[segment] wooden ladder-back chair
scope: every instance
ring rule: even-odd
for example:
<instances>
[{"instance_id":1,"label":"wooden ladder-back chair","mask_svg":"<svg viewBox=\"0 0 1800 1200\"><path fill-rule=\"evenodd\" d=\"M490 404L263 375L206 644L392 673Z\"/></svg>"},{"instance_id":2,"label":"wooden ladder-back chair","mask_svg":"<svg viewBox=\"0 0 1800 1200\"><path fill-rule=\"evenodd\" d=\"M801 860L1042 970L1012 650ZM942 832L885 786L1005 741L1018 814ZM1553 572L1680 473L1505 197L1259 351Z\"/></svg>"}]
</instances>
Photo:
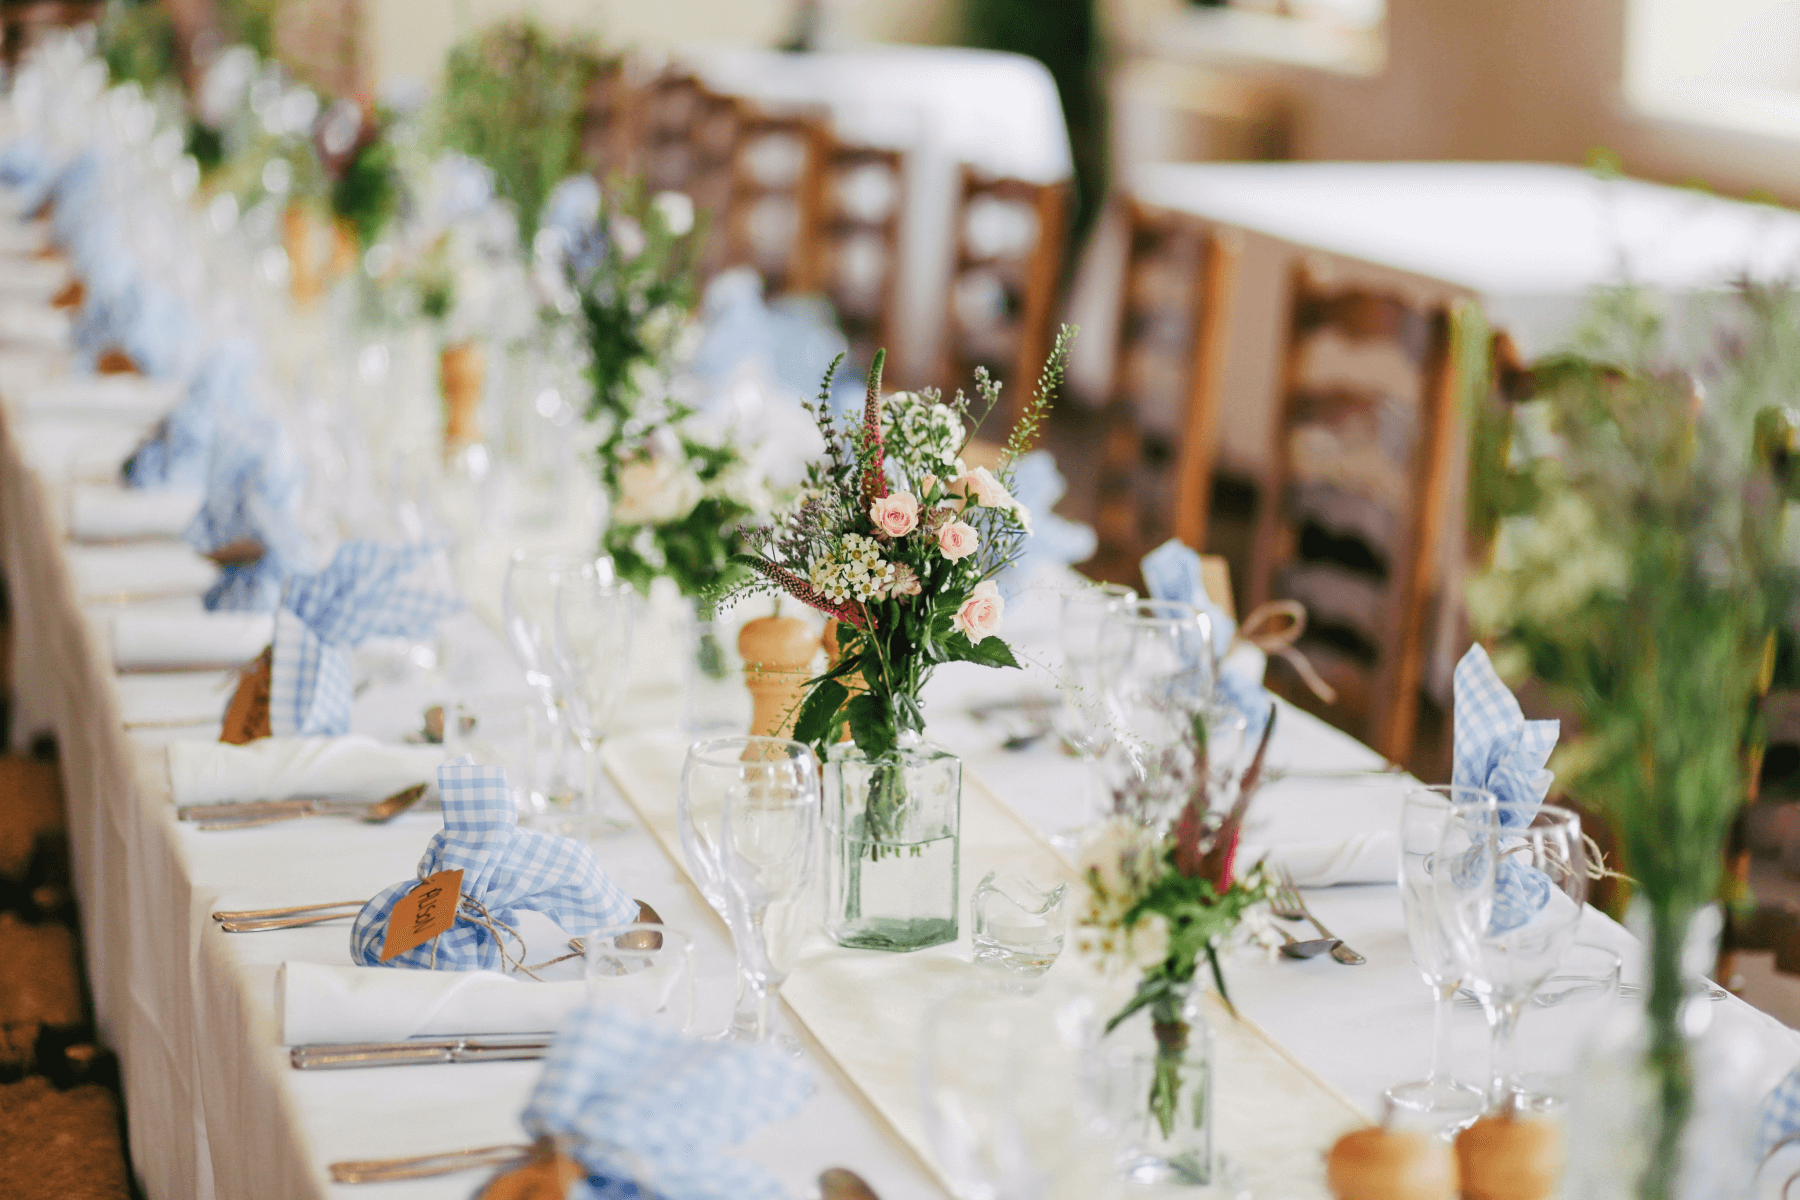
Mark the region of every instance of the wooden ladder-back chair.
<instances>
[{"instance_id":1,"label":"wooden ladder-back chair","mask_svg":"<svg viewBox=\"0 0 1800 1200\"><path fill-rule=\"evenodd\" d=\"M1141 556L1173 535L1199 550L1205 546L1224 349L1229 334L1230 298L1237 258L1233 243L1193 215L1150 207L1129 198L1125 201L1129 240L1100 481L1098 519L1099 555L1113 575L1131 577Z\"/></svg>"},{"instance_id":2,"label":"wooden ladder-back chair","mask_svg":"<svg viewBox=\"0 0 1800 1200\"><path fill-rule=\"evenodd\" d=\"M1028 398L1049 347L1067 223L1069 188L1066 183L1035 183L1019 179L989 176L965 165L953 236L955 249L947 305L944 363L939 372L944 389L968 388L975 366L985 366L1005 384L1001 411L992 414L995 429L1010 429Z\"/></svg>"},{"instance_id":3,"label":"wooden ladder-back chair","mask_svg":"<svg viewBox=\"0 0 1800 1200\"><path fill-rule=\"evenodd\" d=\"M892 347L901 253L901 224L905 198L904 155L898 150L848 143L827 128L820 140L816 198L795 282L795 290L824 294L832 302L839 323L849 343L853 371L867 368L877 347Z\"/></svg>"},{"instance_id":4,"label":"wooden ladder-back chair","mask_svg":"<svg viewBox=\"0 0 1800 1200\"><path fill-rule=\"evenodd\" d=\"M690 73L664 72L634 96L633 149L636 170L649 192L676 191L687 194L708 226L706 240L699 254L699 271L703 283L726 264L728 216L732 200L733 168L743 115L739 100L712 91Z\"/></svg>"},{"instance_id":5,"label":"wooden ladder-back chair","mask_svg":"<svg viewBox=\"0 0 1800 1200\"><path fill-rule=\"evenodd\" d=\"M1302 268L1295 275L1270 478L1260 505L1249 592L1251 606L1276 598L1299 600L1309 608L1309 624L1299 647L1339 696L1324 707L1300 686L1281 687L1287 695L1366 741L1392 761L1405 761L1412 744L1435 594L1439 543L1450 508L1447 487L1455 425L1449 310L1355 285L1326 288ZM1272 682L1290 683L1278 670Z\"/></svg>"},{"instance_id":6,"label":"wooden ladder-back chair","mask_svg":"<svg viewBox=\"0 0 1800 1200\"><path fill-rule=\"evenodd\" d=\"M580 127L581 162L601 179L629 172L632 167L633 133L632 122L637 103L631 76L631 64L623 55L606 61L589 81L584 93Z\"/></svg>"},{"instance_id":7,"label":"wooden ladder-back chair","mask_svg":"<svg viewBox=\"0 0 1800 1200\"><path fill-rule=\"evenodd\" d=\"M807 249L807 232L818 222L824 150L828 135L821 114L810 112L770 113L746 103L733 164L732 202L726 218L727 261L732 265L749 264L759 271L770 296L795 290Z\"/></svg>"}]
</instances>

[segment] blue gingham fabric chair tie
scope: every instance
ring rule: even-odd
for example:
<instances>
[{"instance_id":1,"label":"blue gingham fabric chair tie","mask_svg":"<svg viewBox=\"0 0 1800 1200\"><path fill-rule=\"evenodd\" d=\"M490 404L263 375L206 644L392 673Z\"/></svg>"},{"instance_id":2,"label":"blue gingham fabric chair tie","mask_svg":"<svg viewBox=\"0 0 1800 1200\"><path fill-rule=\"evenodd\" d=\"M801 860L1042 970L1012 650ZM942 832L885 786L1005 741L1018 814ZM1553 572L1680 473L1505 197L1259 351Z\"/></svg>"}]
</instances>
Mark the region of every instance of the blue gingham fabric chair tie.
<instances>
[{"instance_id":1,"label":"blue gingham fabric chair tie","mask_svg":"<svg viewBox=\"0 0 1800 1200\"><path fill-rule=\"evenodd\" d=\"M1796 1067L1773 1088L1763 1102L1760 1115L1758 1141L1758 1159L1766 1158L1779 1142L1800 1133L1800 1067Z\"/></svg>"},{"instance_id":2,"label":"blue gingham fabric chair tie","mask_svg":"<svg viewBox=\"0 0 1800 1200\"><path fill-rule=\"evenodd\" d=\"M424 543L393 545L364 541L343 542L323 571L286 577L274 632L271 683L271 729L275 736L334 736L349 733L353 690L352 650L371 637L423 638L430 634L439 618L461 608L458 597L415 579L437 549Z\"/></svg>"},{"instance_id":3,"label":"blue gingham fabric chair tie","mask_svg":"<svg viewBox=\"0 0 1800 1200\"><path fill-rule=\"evenodd\" d=\"M1257 668L1267 660L1254 656L1232 657L1229 653L1238 628L1235 621L1206 593L1200 554L1177 539L1171 539L1143 557L1141 568L1149 594L1155 599L1190 604L1206 614L1210 621L1214 656L1218 660L1217 687L1220 699L1245 718L1252 743L1260 737L1273 705Z\"/></svg>"},{"instance_id":4,"label":"blue gingham fabric chair tie","mask_svg":"<svg viewBox=\"0 0 1800 1200\"><path fill-rule=\"evenodd\" d=\"M1515 697L1497 675L1483 647L1473 644L1458 664L1453 675L1453 784L1489 790L1500 803L1526 805L1533 812L1544 800L1554 777L1546 766L1561 731L1557 720L1526 720ZM1497 872L1492 928L1498 932L1520 927L1550 902L1552 882L1536 869L1503 860ZM1514 824L1531 819L1516 812L1502 815L1505 823Z\"/></svg>"},{"instance_id":5,"label":"blue gingham fabric chair tie","mask_svg":"<svg viewBox=\"0 0 1800 1200\"><path fill-rule=\"evenodd\" d=\"M584 1191L571 1191L585 1200L631 1195L631 1183L666 1200L786 1200L787 1193L765 1167L722 1154L768 1124L798 1112L814 1087L806 1066L771 1047L700 1041L614 1007L589 1006L576 1011L549 1049L542 1075L520 1119L532 1137L556 1136L590 1174Z\"/></svg>"},{"instance_id":6,"label":"blue gingham fabric chair tie","mask_svg":"<svg viewBox=\"0 0 1800 1200\"><path fill-rule=\"evenodd\" d=\"M592 849L577 840L519 827L504 769L476 764L470 755L440 765L438 777L445 827L431 838L414 877L381 890L358 914L349 938L352 961L362 965L448 970L517 970L526 949L507 933L523 910L549 915L567 933L574 936L637 920L639 905L606 875ZM463 902L454 927L435 938L384 963L380 958L393 906L425 877L461 868Z\"/></svg>"}]
</instances>

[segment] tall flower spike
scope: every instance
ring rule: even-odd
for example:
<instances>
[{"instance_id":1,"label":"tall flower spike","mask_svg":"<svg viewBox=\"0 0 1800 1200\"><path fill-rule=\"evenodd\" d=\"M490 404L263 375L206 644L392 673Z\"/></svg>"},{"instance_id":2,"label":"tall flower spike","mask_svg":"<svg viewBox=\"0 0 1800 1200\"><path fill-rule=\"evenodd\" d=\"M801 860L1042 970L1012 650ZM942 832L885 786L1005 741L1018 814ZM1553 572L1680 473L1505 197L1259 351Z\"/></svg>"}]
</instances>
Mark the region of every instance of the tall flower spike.
<instances>
[{"instance_id":1,"label":"tall flower spike","mask_svg":"<svg viewBox=\"0 0 1800 1200\"><path fill-rule=\"evenodd\" d=\"M789 594L804 603L859 629L868 629L871 624L867 611L860 603L850 600L835 602L829 599L809 581L788 569L755 556L745 556L735 559L763 575Z\"/></svg>"},{"instance_id":2,"label":"tall flower spike","mask_svg":"<svg viewBox=\"0 0 1800 1200\"><path fill-rule=\"evenodd\" d=\"M863 425L864 449L868 456L863 482L863 507L865 511L873 502L886 496L887 490L883 453L880 388L886 349L877 349L868 378Z\"/></svg>"}]
</instances>

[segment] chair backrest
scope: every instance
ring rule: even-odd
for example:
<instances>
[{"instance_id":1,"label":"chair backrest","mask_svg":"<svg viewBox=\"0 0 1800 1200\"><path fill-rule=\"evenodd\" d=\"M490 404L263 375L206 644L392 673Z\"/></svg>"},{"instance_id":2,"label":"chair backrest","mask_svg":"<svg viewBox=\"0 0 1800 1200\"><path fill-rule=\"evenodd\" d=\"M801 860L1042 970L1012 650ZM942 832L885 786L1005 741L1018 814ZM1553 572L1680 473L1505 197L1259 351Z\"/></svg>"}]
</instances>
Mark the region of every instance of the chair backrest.
<instances>
[{"instance_id":1,"label":"chair backrest","mask_svg":"<svg viewBox=\"0 0 1800 1200\"><path fill-rule=\"evenodd\" d=\"M713 92L691 74L666 71L639 91L633 99L633 166L651 192L669 191L685 192L710 225L698 259L701 279L709 278L725 265L727 244L726 226L732 197L733 167L743 115L739 100Z\"/></svg>"},{"instance_id":2,"label":"chair backrest","mask_svg":"<svg viewBox=\"0 0 1800 1200\"><path fill-rule=\"evenodd\" d=\"M1299 647L1338 693L1338 703L1324 707L1295 687L1288 694L1363 739L1393 761L1404 761L1411 748L1435 592L1440 540L1449 508L1447 489L1455 427L1448 308L1362 287L1325 288L1302 267L1295 274L1270 481L1260 507L1249 592L1252 605L1275 597L1299 600L1309 608L1308 630Z\"/></svg>"},{"instance_id":3,"label":"chair backrest","mask_svg":"<svg viewBox=\"0 0 1800 1200\"><path fill-rule=\"evenodd\" d=\"M1049 347L1066 230L1069 189L1067 183L1035 183L1019 179L988 176L965 165L953 234L955 250L946 309L943 364L939 373L944 389L968 388L975 366L985 366L1007 386L1002 393L1003 410L992 414L995 429L1009 429L1028 397Z\"/></svg>"},{"instance_id":4,"label":"chair backrest","mask_svg":"<svg viewBox=\"0 0 1800 1200\"><path fill-rule=\"evenodd\" d=\"M727 260L731 265L748 264L760 271L769 295L794 290L807 249L807 236L818 220L824 150L828 135L822 112L767 112L746 103L733 163L731 204L726 217Z\"/></svg>"},{"instance_id":5,"label":"chair backrest","mask_svg":"<svg viewBox=\"0 0 1800 1200\"><path fill-rule=\"evenodd\" d=\"M1127 197L1128 246L1100 483L1097 531L1103 558L1132 563L1172 535L1197 548L1205 547L1224 349L1229 330L1230 296L1236 262L1234 243L1193 215L1146 206Z\"/></svg>"},{"instance_id":6,"label":"chair backrest","mask_svg":"<svg viewBox=\"0 0 1800 1200\"><path fill-rule=\"evenodd\" d=\"M580 124L581 162L603 181L613 175L629 172L632 168L633 140L633 119L637 109L637 91L632 82L632 62L623 55L606 61L589 81L584 94Z\"/></svg>"},{"instance_id":7,"label":"chair backrest","mask_svg":"<svg viewBox=\"0 0 1800 1200\"><path fill-rule=\"evenodd\" d=\"M892 346L900 262L902 212L904 208L904 157L901 151L845 142L827 128L820 140L816 206L804 236L804 247L795 276L795 290L821 293L831 300L850 347L850 357L858 369L868 365L877 346Z\"/></svg>"}]
</instances>

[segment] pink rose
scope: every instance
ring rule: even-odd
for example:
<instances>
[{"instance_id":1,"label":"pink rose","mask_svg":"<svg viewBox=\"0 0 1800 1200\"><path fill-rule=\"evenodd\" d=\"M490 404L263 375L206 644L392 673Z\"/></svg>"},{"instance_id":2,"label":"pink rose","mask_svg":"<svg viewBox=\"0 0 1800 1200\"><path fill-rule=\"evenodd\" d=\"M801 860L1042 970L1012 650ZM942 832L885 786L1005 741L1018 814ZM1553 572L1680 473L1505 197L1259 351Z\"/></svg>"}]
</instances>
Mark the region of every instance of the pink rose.
<instances>
[{"instance_id":1,"label":"pink rose","mask_svg":"<svg viewBox=\"0 0 1800 1200\"><path fill-rule=\"evenodd\" d=\"M958 482L967 493L972 493L978 505L991 508L1013 508L1017 504L1004 486L986 467L978 467L962 476Z\"/></svg>"},{"instance_id":2,"label":"pink rose","mask_svg":"<svg viewBox=\"0 0 1800 1200\"><path fill-rule=\"evenodd\" d=\"M870 510L870 518L880 532L891 538L900 538L913 531L918 526L919 504L913 496L904 492L896 492L872 502Z\"/></svg>"},{"instance_id":3,"label":"pink rose","mask_svg":"<svg viewBox=\"0 0 1800 1200\"><path fill-rule=\"evenodd\" d=\"M943 526L938 535L938 546L943 556L951 561L958 561L974 553L979 543L979 535L973 527L963 521L953 521Z\"/></svg>"},{"instance_id":4,"label":"pink rose","mask_svg":"<svg viewBox=\"0 0 1800 1200\"><path fill-rule=\"evenodd\" d=\"M1004 601L994 581L985 579L975 587L970 595L959 608L953 620L953 628L964 634L971 643L978 643L990 635L997 633L1004 611Z\"/></svg>"}]
</instances>

